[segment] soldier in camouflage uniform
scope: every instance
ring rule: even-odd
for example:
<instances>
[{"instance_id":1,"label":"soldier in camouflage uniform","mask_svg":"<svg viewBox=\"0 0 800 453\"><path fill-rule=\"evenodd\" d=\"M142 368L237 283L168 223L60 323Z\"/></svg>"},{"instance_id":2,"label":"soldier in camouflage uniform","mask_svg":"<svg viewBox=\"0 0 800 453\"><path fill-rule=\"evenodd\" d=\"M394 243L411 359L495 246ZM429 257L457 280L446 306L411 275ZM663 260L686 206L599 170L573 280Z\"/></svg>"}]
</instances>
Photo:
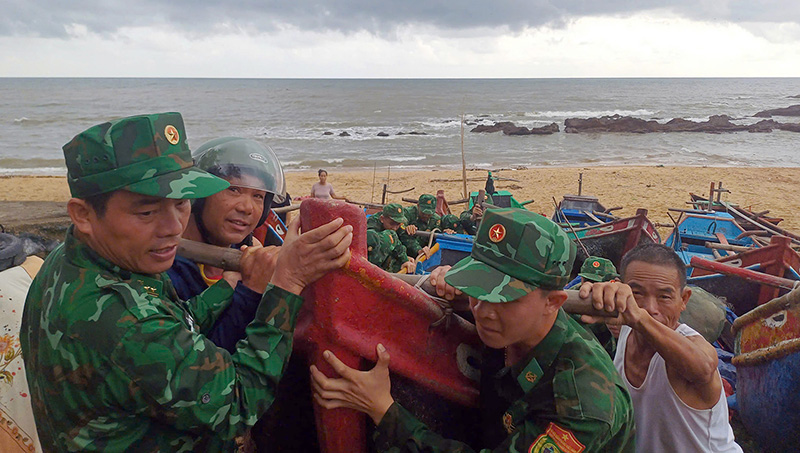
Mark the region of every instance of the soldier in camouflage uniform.
<instances>
[{"instance_id":1,"label":"soldier in camouflage uniform","mask_svg":"<svg viewBox=\"0 0 800 453\"><path fill-rule=\"evenodd\" d=\"M489 348L485 351L481 385L482 451L514 452L634 452L634 423L630 396L606 353L591 335L581 327L560 308L567 296L562 289L568 281L576 251L573 243L558 225L539 215L522 209L503 208L487 210L474 244L471 256L457 263L453 268L434 271L431 278L440 295L452 297L459 290L468 295L480 338ZM433 432L392 399L388 374L389 355L382 345L377 345L378 363L370 372L363 372L347 367L328 351L323 354L342 378L330 379L313 366L311 371L316 401L326 408L349 407L368 413L377 426L375 444L378 451L421 451L434 452L473 451L469 445L443 438Z\"/></svg>"},{"instance_id":2,"label":"soldier in camouflage uniform","mask_svg":"<svg viewBox=\"0 0 800 453\"><path fill-rule=\"evenodd\" d=\"M484 210L482 206L477 204L470 209L460 212L459 218L462 228L465 230L466 234L474 235L476 234L482 218ZM493 200L490 194L486 193L484 202L492 204Z\"/></svg>"},{"instance_id":3,"label":"soldier in camouflage uniform","mask_svg":"<svg viewBox=\"0 0 800 453\"><path fill-rule=\"evenodd\" d=\"M224 279L187 303L179 299L165 272L174 260L178 242L189 218L189 198L206 197L229 186L225 181L193 167L180 113L168 113L130 117L97 125L81 133L63 147L72 197L67 206L72 222L64 243L50 254L32 284L26 300L20 337L37 428L45 451L230 451L235 448L234 439L244 433L269 407L291 351L293 327L303 299L298 295L305 285L349 259L352 226L343 227L340 219L299 236L299 223L295 221L279 254L275 271L245 336L232 355L203 336L229 303L233 290ZM245 248L242 258L243 269L263 264L262 247Z\"/></svg>"},{"instance_id":4,"label":"soldier in camouflage uniform","mask_svg":"<svg viewBox=\"0 0 800 453\"><path fill-rule=\"evenodd\" d=\"M417 205L404 208L404 215L408 222L405 229L408 234L400 236L400 239L406 247L409 256L416 257L424 251L426 255L430 256L427 239L415 237L416 231L431 231L436 228L441 228L441 217L435 212L436 206L436 197L430 194L424 194L419 197Z\"/></svg>"},{"instance_id":5,"label":"soldier in camouflage uniform","mask_svg":"<svg viewBox=\"0 0 800 453\"><path fill-rule=\"evenodd\" d=\"M367 230L368 259L371 263L376 265L389 272L396 273L402 269L406 268L407 273L414 273L415 269L415 261L409 260L404 247L393 230L386 229L380 232L373 230Z\"/></svg>"},{"instance_id":6,"label":"soldier in camouflage uniform","mask_svg":"<svg viewBox=\"0 0 800 453\"><path fill-rule=\"evenodd\" d=\"M441 220L441 227L443 232L450 234L466 234L465 229L461 225L460 219L456 216L452 214L445 214Z\"/></svg>"}]
</instances>

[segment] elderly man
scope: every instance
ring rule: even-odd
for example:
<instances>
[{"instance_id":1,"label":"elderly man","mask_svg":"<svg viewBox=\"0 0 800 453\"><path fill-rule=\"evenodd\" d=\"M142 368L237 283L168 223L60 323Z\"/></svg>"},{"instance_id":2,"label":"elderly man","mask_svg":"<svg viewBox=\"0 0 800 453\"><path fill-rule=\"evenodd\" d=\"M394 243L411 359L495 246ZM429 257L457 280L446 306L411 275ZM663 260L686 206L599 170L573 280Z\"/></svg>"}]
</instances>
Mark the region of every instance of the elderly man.
<instances>
[{"instance_id":1,"label":"elderly man","mask_svg":"<svg viewBox=\"0 0 800 453\"><path fill-rule=\"evenodd\" d=\"M231 451L235 440L269 408L291 351L293 327L303 299L298 295L308 283L348 261L352 226L342 226L341 218L301 235L296 221L290 230L254 319L232 355L203 336L230 301L234 289L223 279L189 303L179 299L165 272L171 266L190 213L189 199L206 197L229 186L228 182L193 167L180 113L166 113L125 118L91 127L63 146L72 197L66 206L73 223L63 244L49 255L27 294L22 326L21 342L37 427L43 448L52 451ZM265 249L256 246L245 249L241 263L244 270L270 264L272 257Z\"/></svg>"},{"instance_id":2,"label":"elderly man","mask_svg":"<svg viewBox=\"0 0 800 453\"><path fill-rule=\"evenodd\" d=\"M645 244L633 249L624 256L620 268L623 282L591 283L585 282L581 288L581 297L591 297L595 308L620 311L618 323L623 324L619 338L614 363L632 396L637 427L637 452L741 452L728 421L727 404L720 375L717 369L717 355L714 349L700 334L678 320L693 291L686 287L685 265L671 248L658 244ZM584 321L597 321L588 316Z\"/></svg>"},{"instance_id":3,"label":"elderly man","mask_svg":"<svg viewBox=\"0 0 800 453\"><path fill-rule=\"evenodd\" d=\"M629 396L609 357L592 336L560 308L568 296L562 289L568 281L575 255L575 246L560 227L542 216L521 209L505 208L487 211L477 235L471 255L451 268L439 268L430 277L440 295L451 298L459 290L468 295L478 334L486 347L481 386L482 448L505 452L510 451L531 452L634 451L633 415ZM391 398L388 368L389 354L382 345L377 345L378 363L370 372L363 372L347 367L328 350L322 354L342 378L329 378L312 366L311 371L315 400L325 408L349 407L370 415L377 427L376 446L379 451L472 451L468 445L435 434Z\"/></svg>"}]
</instances>

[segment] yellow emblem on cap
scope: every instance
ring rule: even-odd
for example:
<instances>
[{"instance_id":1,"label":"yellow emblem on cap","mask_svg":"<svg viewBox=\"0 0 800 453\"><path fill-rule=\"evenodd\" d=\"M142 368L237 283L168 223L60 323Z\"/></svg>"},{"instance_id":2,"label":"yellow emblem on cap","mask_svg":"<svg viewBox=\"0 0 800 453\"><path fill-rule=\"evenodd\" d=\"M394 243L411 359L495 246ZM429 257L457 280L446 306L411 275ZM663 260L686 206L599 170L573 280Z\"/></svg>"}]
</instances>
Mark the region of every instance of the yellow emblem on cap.
<instances>
[{"instance_id":1,"label":"yellow emblem on cap","mask_svg":"<svg viewBox=\"0 0 800 453\"><path fill-rule=\"evenodd\" d=\"M172 125L167 125L164 130L165 136L167 140L170 144L175 145L180 141L180 136L178 130Z\"/></svg>"},{"instance_id":2,"label":"yellow emblem on cap","mask_svg":"<svg viewBox=\"0 0 800 453\"><path fill-rule=\"evenodd\" d=\"M501 224L495 224L489 229L488 236L491 241L496 243L502 241L506 235L506 231L505 227Z\"/></svg>"}]
</instances>

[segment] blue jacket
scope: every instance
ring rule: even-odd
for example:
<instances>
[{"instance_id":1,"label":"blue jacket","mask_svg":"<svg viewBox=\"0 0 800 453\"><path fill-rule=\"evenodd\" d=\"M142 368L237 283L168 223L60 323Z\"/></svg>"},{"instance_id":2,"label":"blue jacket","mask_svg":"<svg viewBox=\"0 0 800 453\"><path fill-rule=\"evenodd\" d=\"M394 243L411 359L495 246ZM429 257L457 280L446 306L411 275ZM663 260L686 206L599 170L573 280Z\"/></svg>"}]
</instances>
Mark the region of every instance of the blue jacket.
<instances>
[{"instance_id":1,"label":"blue jacket","mask_svg":"<svg viewBox=\"0 0 800 453\"><path fill-rule=\"evenodd\" d=\"M245 328L254 318L261 299L262 295L248 288L240 281L236 286L230 304L219 316L210 331L206 332L207 337L217 345L232 353L236 352L236 343L246 337ZM188 300L205 291L208 287L201 274L199 267L192 261L179 255L177 255L172 267L167 272L179 297L183 300Z\"/></svg>"}]
</instances>

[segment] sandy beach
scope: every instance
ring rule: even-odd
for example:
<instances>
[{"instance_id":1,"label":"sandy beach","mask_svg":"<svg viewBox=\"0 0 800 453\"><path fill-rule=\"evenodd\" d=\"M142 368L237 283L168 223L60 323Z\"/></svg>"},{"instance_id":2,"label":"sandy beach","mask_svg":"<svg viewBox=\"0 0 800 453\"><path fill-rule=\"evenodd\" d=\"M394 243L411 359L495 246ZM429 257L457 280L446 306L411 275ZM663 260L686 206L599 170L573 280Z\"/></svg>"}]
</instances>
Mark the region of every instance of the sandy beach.
<instances>
[{"instance_id":1,"label":"sandy beach","mask_svg":"<svg viewBox=\"0 0 800 453\"><path fill-rule=\"evenodd\" d=\"M710 183L722 181L724 187L730 190L731 194L723 194L723 199L757 211L770 211L769 215L784 218L781 226L790 230L800 231L800 197L794 192L796 181L800 180L800 168L662 167L624 167L531 168L494 170L493 175L514 180L501 180L494 182L497 190L510 190L519 201L533 200L528 209L550 216L553 211L553 196L559 201L563 194L577 194L579 173L583 173L583 194L597 196L606 207L623 206L616 214L623 216L631 215L639 208L647 208L652 222L671 224L668 208L688 208L689 192L708 195ZM392 170L384 168L375 172L368 170L344 170L330 169L328 181L333 184L337 194L354 201L380 203L383 184L387 184L391 191L412 190L402 194L388 194L387 202L401 202L402 197L415 198L424 193L434 193L438 189L443 189L448 200L462 199L463 186L460 170ZM33 201L47 201L64 202L70 198L65 177L25 176L0 177L0 201L28 202ZM288 192L294 197L309 195L312 184L318 180L316 171L293 171L286 174ZM477 190L484 187L486 170L467 170L468 190ZM451 206L458 214L464 205ZM660 228L663 237L669 232L668 228Z\"/></svg>"}]
</instances>

